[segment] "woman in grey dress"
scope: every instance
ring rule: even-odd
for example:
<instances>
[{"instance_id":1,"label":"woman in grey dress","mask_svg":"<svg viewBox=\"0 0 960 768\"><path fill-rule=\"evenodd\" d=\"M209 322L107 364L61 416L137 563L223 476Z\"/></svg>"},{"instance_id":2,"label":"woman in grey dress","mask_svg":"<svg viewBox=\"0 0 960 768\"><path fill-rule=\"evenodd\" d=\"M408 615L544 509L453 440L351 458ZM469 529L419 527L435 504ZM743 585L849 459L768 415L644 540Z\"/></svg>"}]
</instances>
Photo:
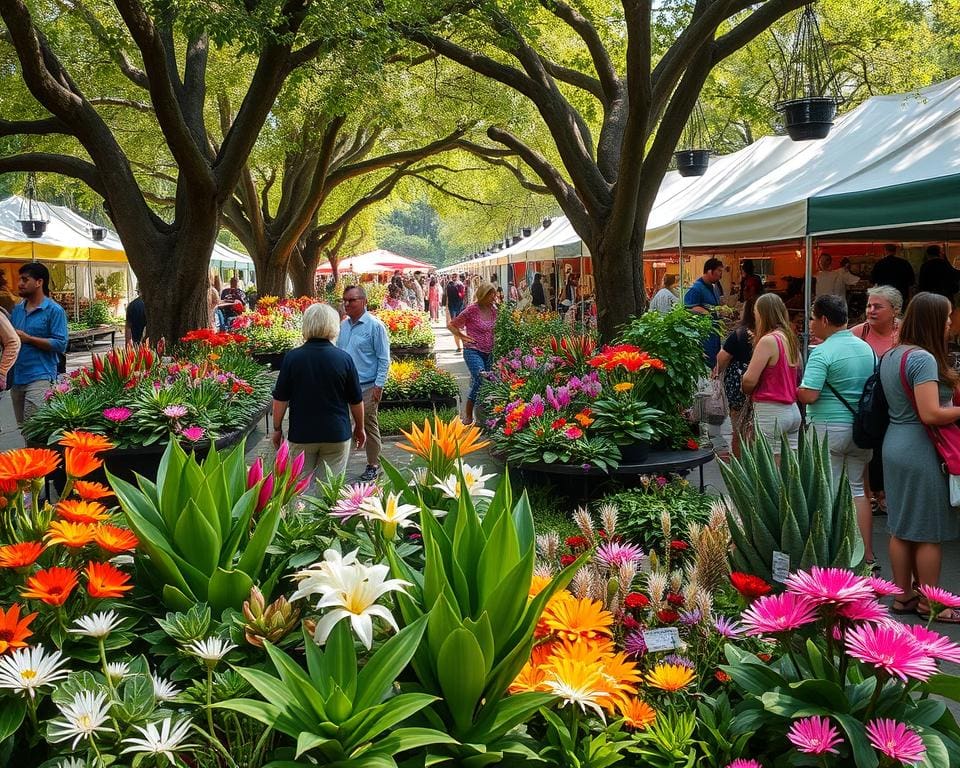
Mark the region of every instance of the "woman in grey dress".
<instances>
[{"instance_id":1,"label":"woman in grey dress","mask_svg":"<svg viewBox=\"0 0 960 768\"><path fill-rule=\"evenodd\" d=\"M952 404L954 391L960 379L949 363L946 341L951 305L949 300L936 294L920 293L910 303L901 326L899 344L882 358L880 376L889 407L890 424L883 443L883 466L887 484L888 529L891 535L889 550L894 579L902 592L891 609L896 613L917 612L924 616L930 612L926 602L913 592L914 573L920 585L938 585L942 556L941 543L960 537L960 512L950 508L947 477L924 425L945 425L960 419L960 408ZM936 616L937 621L960 623L960 611L948 609ZM901 380L901 365L905 355L907 359L903 369L909 391L905 390Z\"/></svg>"}]
</instances>

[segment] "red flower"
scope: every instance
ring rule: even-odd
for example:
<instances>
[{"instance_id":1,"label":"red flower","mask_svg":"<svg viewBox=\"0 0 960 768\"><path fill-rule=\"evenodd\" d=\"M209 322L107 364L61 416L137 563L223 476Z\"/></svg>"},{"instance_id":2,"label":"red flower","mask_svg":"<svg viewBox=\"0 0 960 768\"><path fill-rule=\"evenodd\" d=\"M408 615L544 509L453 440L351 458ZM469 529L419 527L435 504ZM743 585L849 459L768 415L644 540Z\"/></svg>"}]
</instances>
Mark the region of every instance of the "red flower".
<instances>
[{"instance_id":1,"label":"red flower","mask_svg":"<svg viewBox=\"0 0 960 768\"><path fill-rule=\"evenodd\" d=\"M690 545L688 543L681 540L672 540L670 543L670 547L672 551L684 551L688 549Z\"/></svg>"},{"instance_id":2,"label":"red flower","mask_svg":"<svg viewBox=\"0 0 960 768\"><path fill-rule=\"evenodd\" d=\"M765 663L769 663L772 659L772 655L768 653L758 653L756 657Z\"/></svg>"},{"instance_id":3,"label":"red flower","mask_svg":"<svg viewBox=\"0 0 960 768\"><path fill-rule=\"evenodd\" d=\"M739 572L734 572L730 574L730 580L734 588L746 599L751 600L765 595L771 592L772 588L769 584L760 577L750 574Z\"/></svg>"},{"instance_id":4,"label":"red flower","mask_svg":"<svg viewBox=\"0 0 960 768\"><path fill-rule=\"evenodd\" d=\"M551 423L551 429L556 430L563 428L567 424L566 420L562 418L558 418Z\"/></svg>"},{"instance_id":5,"label":"red flower","mask_svg":"<svg viewBox=\"0 0 960 768\"><path fill-rule=\"evenodd\" d=\"M667 603L672 606L678 607L684 605L684 600L683 596L677 593L672 593L672 592L667 595Z\"/></svg>"},{"instance_id":6,"label":"red flower","mask_svg":"<svg viewBox=\"0 0 960 768\"><path fill-rule=\"evenodd\" d=\"M585 537L577 535L566 538L566 545L573 549L589 547L589 541Z\"/></svg>"},{"instance_id":7,"label":"red flower","mask_svg":"<svg viewBox=\"0 0 960 768\"><path fill-rule=\"evenodd\" d=\"M649 604L649 599L643 594L634 592L627 595L624 601L626 607L631 608L640 608L638 609L646 608Z\"/></svg>"},{"instance_id":8,"label":"red flower","mask_svg":"<svg viewBox=\"0 0 960 768\"><path fill-rule=\"evenodd\" d=\"M667 624L676 622L679 618L679 614L675 611L667 609L662 609L657 612L657 617L660 622Z\"/></svg>"},{"instance_id":9,"label":"red flower","mask_svg":"<svg viewBox=\"0 0 960 768\"><path fill-rule=\"evenodd\" d=\"M628 614L627 614L622 617L621 622L624 628L631 630L637 629L641 626L638 621Z\"/></svg>"},{"instance_id":10,"label":"red flower","mask_svg":"<svg viewBox=\"0 0 960 768\"><path fill-rule=\"evenodd\" d=\"M715 679L720 683L725 684L730 682L732 678L729 674L722 670L718 669L714 674Z\"/></svg>"},{"instance_id":11,"label":"red flower","mask_svg":"<svg viewBox=\"0 0 960 768\"><path fill-rule=\"evenodd\" d=\"M564 555L560 557L560 562L563 567L571 565L576 559L573 555Z\"/></svg>"},{"instance_id":12,"label":"red flower","mask_svg":"<svg viewBox=\"0 0 960 768\"><path fill-rule=\"evenodd\" d=\"M696 439L691 438L686 441L686 448L689 450L696 450L700 447Z\"/></svg>"}]
</instances>

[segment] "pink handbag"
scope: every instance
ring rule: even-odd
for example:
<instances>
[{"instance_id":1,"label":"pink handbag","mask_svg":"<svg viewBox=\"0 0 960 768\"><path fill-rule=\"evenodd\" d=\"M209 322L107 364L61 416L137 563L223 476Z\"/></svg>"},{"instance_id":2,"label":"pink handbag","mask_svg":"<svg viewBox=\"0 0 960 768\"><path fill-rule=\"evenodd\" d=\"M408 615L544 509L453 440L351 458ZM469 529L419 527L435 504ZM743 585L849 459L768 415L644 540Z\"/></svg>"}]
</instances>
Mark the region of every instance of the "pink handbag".
<instances>
[{"instance_id":1,"label":"pink handbag","mask_svg":"<svg viewBox=\"0 0 960 768\"><path fill-rule=\"evenodd\" d=\"M960 476L960 427L955 423L937 426L924 425L929 436L948 473L952 475ZM907 350L901 358L900 371L901 382L904 390L910 399L915 411L920 419L913 388L908 384L905 371L907 359L911 350Z\"/></svg>"}]
</instances>

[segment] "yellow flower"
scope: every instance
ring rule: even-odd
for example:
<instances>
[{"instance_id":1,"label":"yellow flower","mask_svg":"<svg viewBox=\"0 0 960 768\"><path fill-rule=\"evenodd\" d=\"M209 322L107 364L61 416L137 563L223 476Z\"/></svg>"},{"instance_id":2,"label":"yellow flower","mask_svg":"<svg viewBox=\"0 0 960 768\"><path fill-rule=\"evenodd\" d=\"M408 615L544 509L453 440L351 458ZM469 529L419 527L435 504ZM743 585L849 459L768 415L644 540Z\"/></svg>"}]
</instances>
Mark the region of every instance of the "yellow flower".
<instances>
[{"instance_id":1,"label":"yellow flower","mask_svg":"<svg viewBox=\"0 0 960 768\"><path fill-rule=\"evenodd\" d=\"M671 692L675 692L684 688L692 682L695 676L694 671L686 666L662 663L655 666L646 676L646 682L652 687Z\"/></svg>"},{"instance_id":2,"label":"yellow flower","mask_svg":"<svg viewBox=\"0 0 960 768\"><path fill-rule=\"evenodd\" d=\"M552 582L552 576L546 575L535 575L532 578L528 593L528 598L533 598L546 588Z\"/></svg>"},{"instance_id":3,"label":"yellow flower","mask_svg":"<svg viewBox=\"0 0 960 768\"><path fill-rule=\"evenodd\" d=\"M635 385L631 382L621 382L614 385L614 390L618 393L622 393L630 391Z\"/></svg>"},{"instance_id":4,"label":"yellow flower","mask_svg":"<svg viewBox=\"0 0 960 768\"><path fill-rule=\"evenodd\" d=\"M547 690L560 697L564 704L569 703L580 706L585 713L588 707L593 710L604 720L604 714L600 704L605 697L605 683L601 663L585 664L570 659L560 658L552 662L543 684Z\"/></svg>"},{"instance_id":5,"label":"yellow flower","mask_svg":"<svg viewBox=\"0 0 960 768\"><path fill-rule=\"evenodd\" d=\"M648 704L644 701L638 698L630 698L621 702L619 711L625 722L628 728L637 729L642 729L653 723L656 717L656 711Z\"/></svg>"},{"instance_id":6,"label":"yellow flower","mask_svg":"<svg viewBox=\"0 0 960 768\"><path fill-rule=\"evenodd\" d=\"M574 641L580 638L593 639L611 635L612 614L604 609L602 602L585 599L565 600L550 606L544 616L548 628L554 632L559 638Z\"/></svg>"},{"instance_id":7,"label":"yellow flower","mask_svg":"<svg viewBox=\"0 0 960 768\"><path fill-rule=\"evenodd\" d=\"M433 447L437 446L447 460L465 456L488 446L490 442L480 440L481 432L479 427L475 425L466 426L456 417L446 423L434 415L433 424L425 420L422 430L413 424L410 432L401 432L409 440L409 444L403 443L398 444L399 448L416 455L427 461L431 459Z\"/></svg>"}]
</instances>

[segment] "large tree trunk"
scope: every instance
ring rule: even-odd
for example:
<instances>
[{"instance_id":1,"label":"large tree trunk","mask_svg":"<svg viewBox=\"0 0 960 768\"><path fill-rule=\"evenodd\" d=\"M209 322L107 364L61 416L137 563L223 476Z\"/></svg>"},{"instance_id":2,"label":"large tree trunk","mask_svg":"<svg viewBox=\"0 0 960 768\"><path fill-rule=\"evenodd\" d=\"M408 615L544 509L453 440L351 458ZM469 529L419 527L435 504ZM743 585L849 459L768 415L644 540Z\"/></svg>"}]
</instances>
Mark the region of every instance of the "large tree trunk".
<instances>
[{"instance_id":1,"label":"large tree trunk","mask_svg":"<svg viewBox=\"0 0 960 768\"><path fill-rule=\"evenodd\" d=\"M257 271L256 285L259 296L277 296L282 298L287 295L287 276L289 257L282 259L275 249L264 253L251 252Z\"/></svg>"},{"instance_id":2,"label":"large tree trunk","mask_svg":"<svg viewBox=\"0 0 960 768\"><path fill-rule=\"evenodd\" d=\"M317 296L316 273L321 258L322 250L314 242L317 238L308 236L306 245L299 249L300 253L299 257L291 258L288 269L290 278L293 284L294 294L298 296ZM336 279L336 266L334 262L334 279Z\"/></svg>"},{"instance_id":3,"label":"large tree trunk","mask_svg":"<svg viewBox=\"0 0 960 768\"><path fill-rule=\"evenodd\" d=\"M598 311L598 329L601 339L606 342L612 342L629 322L646 310L647 300L643 279L642 260L646 217L640 214L643 225L638 221L628 242L623 243L607 236L611 228L611 221L598 223L592 228L602 233L599 238L591 239L589 233L580 233L592 256L593 273Z\"/></svg>"}]
</instances>

